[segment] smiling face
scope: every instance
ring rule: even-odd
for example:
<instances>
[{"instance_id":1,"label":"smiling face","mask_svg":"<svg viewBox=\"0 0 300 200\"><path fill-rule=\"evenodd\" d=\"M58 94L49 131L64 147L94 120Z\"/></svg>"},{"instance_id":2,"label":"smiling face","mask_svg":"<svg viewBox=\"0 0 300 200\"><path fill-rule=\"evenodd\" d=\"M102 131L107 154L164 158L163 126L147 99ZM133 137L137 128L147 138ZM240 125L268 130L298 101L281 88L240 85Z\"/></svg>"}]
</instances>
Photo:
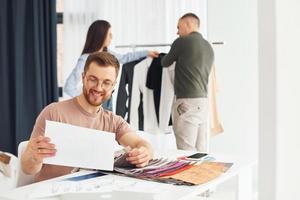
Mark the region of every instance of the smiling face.
<instances>
[{"instance_id":1,"label":"smiling face","mask_svg":"<svg viewBox=\"0 0 300 200\"><path fill-rule=\"evenodd\" d=\"M85 98L88 103L92 106L98 107L99 106L105 101L109 99L112 93L114 85L116 80L116 76L117 76L115 67L111 66L100 66L95 62L91 62L88 69L83 75L83 93Z\"/></svg>"}]
</instances>

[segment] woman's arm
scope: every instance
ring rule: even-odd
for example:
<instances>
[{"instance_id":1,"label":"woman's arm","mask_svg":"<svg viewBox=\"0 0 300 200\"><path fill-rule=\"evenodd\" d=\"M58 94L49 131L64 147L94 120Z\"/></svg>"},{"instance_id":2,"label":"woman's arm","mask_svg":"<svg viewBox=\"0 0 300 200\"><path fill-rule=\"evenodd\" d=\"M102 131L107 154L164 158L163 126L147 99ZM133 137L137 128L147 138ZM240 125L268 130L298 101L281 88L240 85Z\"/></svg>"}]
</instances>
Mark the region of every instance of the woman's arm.
<instances>
[{"instance_id":1,"label":"woman's arm","mask_svg":"<svg viewBox=\"0 0 300 200\"><path fill-rule=\"evenodd\" d=\"M125 54L120 54L110 50L108 52L112 54L117 58L120 63L120 64L124 64L130 62L141 59L142 58L149 56L152 57L158 57L159 53L160 52L154 51L149 51L145 50L141 51L129 52Z\"/></svg>"},{"instance_id":2,"label":"woman's arm","mask_svg":"<svg viewBox=\"0 0 300 200\"><path fill-rule=\"evenodd\" d=\"M88 54L83 54L79 59L75 67L72 71L68 78L67 78L66 82L64 86L64 92L71 97L74 97L80 95L82 91L82 86L81 88L82 82L82 73L84 69L85 63L88 56Z\"/></svg>"}]
</instances>

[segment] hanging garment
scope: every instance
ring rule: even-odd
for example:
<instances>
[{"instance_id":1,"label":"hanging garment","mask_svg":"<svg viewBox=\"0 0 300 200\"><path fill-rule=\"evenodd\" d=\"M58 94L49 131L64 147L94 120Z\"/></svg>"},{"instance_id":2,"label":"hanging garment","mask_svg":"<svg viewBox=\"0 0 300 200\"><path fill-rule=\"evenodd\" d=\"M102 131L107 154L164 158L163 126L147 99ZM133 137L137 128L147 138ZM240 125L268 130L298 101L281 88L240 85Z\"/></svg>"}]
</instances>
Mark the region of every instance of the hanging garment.
<instances>
[{"instance_id":1,"label":"hanging garment","mask_svg":"<svg viewBox=\"0 0 300 200\"><path fill-rule=\"evenodd\" d=\"M220 121L219 112L218 114L217 105L216 95L217 93L217 85L216 74L215 65L213 65L210 73L209 80L209 84L208 89L209 89L208 93L209 103L209 112L210 118L209 116L210 124L210 135L213 136L214 136L223 132L224 132L222 125Z\"/></svg>"},{"instance_id":2,"label":"hanging garment","mask_svg":"<svg viewBox=\"0 0 300 200\"><path fill-rule=\"evenodd\" d=\"M116 114L122 116L129 124L130 122L130 113L131 97L132 85L134 70L135 65L141 61L142 60L137 60L139 61L135 61L127 63L122 66L121 76L120 78L119 85L117 93L116 110Z\"/></svg>"},{"instance_id":3,"label":"hanging garment","mask_svg":"<svg viewBox=\"0 0 300 200\"><path fill-rule=\"evenodd\" d=\"M146 87L147 73L153 59L151 58L146 58L134 67L134 72L132 86L131 106L130 109L130 125L135 129L139 128L139 106L142 101L142 113L140 113L144 116L143 123L143 130L147 132L156 132L154 133L160 132L158 125L155 109L154 100L154 95L152 90ZM141 97L142 94L142 99Z\"/></svg>"},{"instance_id":4,"label":"hanging garment","mask_svg":"<svg viewBox=\"0 0 300 200\"><path fill-rule=\"evenodd\" d=\"M147 88L151 89L153 90L154 98L155 110L158 123L159 123L159 112L161 95L161 91L162 73L162 69L161 60L164 55L167 55L164 53L160 53L159 57L153 59L151 64L148 70L147 75L147 79L146 84Z\"/></svg>"},{"instance_id":5,"label":"hanging garment","mask_svg":"<svg viewBox=\"0 0 300 200\"><path fill-rule=\"evenodd\" d=\"M174 86L175 68L175 61L170 67L164 68L163 69L162 73L161 92L159 118L160 120L159 127L163 132L168 133L170 130L169 126L169 122L172 110L172 107L175 96Z\"/></svg>"}]
</instances>

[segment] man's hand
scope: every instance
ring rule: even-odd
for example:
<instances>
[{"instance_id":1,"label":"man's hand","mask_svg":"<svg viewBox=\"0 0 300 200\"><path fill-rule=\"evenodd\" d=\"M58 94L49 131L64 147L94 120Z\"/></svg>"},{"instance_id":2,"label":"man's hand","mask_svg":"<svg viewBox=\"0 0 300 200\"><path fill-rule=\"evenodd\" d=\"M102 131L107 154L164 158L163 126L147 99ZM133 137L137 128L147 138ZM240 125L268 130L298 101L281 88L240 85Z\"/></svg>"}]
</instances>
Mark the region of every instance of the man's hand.
<instances>
[{"instance_id":1,"label":"man's hand","mask_svg":"<svg viewBox=\"0 0 300 200\"><path fill-rule=\"evenodd\" d=\"M27 155L31 155L31 159L37 164L38 164L42 163L44 158L55 156L56 152L55 145L51 143L50 142L50 138L43 136L39 136L30 139L26 149L25 152Z\"/></svg>"},{"instance_id":2,"label":"man's hand","mask_svg":"<svg viewBox=\"0 0 300 200\"><path fill-rule=\"evenodd\" d=\"M145 147L143 145L142 147L136 148L134 148L128 152L128 154L127 161L128 161L132 164L136 165L138 167L143 167L147 165L152 158L151 152Z\"/></svg>"},{"instance_id":3,"label":"man's hand","mask_svg":"<svg viewBox=\"0 0 300 200\"><path fill-rule=\"evenodd\" d=\"M159 52L155 51L149 51L148 54L149 57L156 58L159 56Z\"/></svg>"}]
</instances>

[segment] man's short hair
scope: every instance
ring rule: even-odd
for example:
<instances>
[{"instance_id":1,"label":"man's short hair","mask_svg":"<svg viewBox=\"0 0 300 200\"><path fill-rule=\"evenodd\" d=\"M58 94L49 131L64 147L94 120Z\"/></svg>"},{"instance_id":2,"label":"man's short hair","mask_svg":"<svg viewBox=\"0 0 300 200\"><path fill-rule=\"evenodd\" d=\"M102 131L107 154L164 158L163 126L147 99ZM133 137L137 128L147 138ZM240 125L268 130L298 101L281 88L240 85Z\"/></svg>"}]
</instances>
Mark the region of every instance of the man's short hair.
<instances>
[{"instance_id":1,"label":"man's short hair","mask_svg":"<svg viewBox=\"0 0 300 200\"><path fill-rule=\"evenodd\" d=\"M200 20L197 15L196 15L193 13L187 13L183 15L180 19L180 20L190 18L192 18L195 22L198 27L200 27Z\"/></svg>"},{"instance_id":2,"label":"man's short hair","mask_svg":"<svg viewBox=\"0 0 300 200\"><path fill-rule=\"evenodd\" d=\"M111 66L115 68L116 72L116 76L118 74L120 66L118 61L116 57L113 55L107 52L96 52L91 54L90 54L87 59L84 68L84 74L87 72L91 63L94 62L100 66L103 67L107 67Z\"/></svg>"}]
</instances>

